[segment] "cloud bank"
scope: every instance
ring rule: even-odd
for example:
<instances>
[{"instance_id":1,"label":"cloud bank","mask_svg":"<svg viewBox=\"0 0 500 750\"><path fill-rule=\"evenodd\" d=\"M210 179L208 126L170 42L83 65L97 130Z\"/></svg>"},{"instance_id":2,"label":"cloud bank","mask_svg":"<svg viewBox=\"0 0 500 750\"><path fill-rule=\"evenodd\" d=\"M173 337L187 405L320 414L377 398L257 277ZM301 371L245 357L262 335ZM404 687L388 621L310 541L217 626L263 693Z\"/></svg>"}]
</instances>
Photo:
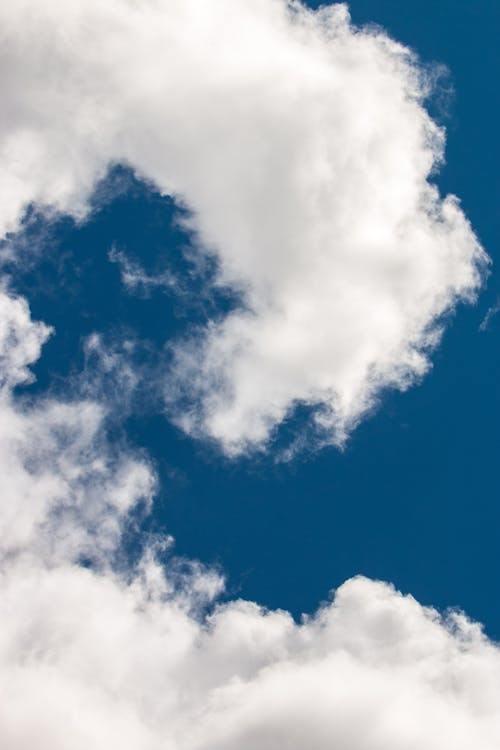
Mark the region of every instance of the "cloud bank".
<instances>
[{"instance_id":1,"label":"cloud bank","mask_svg":"<svg viewBox=\"0 0 500 750\"><path fill-rule=\"evenodd\" d=\"M219 263L219 282L240 291L243 306L176 347L169 392L177 385L192 407L180 413L170 404L176 419L186 430L214 438L230 455L265 445L275 428L300 402L313 406L314 426L322 440L340 444L385 388L406 388L429 369L428 355L439 339L443 318L459 301L472 299L480 281L479 269L485 257L455 197L441 198L429 179L443 159L444 133L429 117L423 105L432 81L411 53L378 30L351 27L347 7L339 3L313 12L298 3L281 0L199 0L79 2L8 0L0 7L3 116L0 128L0 233L15 228L28 202L84 217L92 187L110 162L125 162L192 211L191 226L201 250L215 254Z\"/></svg>"}]
</instances>

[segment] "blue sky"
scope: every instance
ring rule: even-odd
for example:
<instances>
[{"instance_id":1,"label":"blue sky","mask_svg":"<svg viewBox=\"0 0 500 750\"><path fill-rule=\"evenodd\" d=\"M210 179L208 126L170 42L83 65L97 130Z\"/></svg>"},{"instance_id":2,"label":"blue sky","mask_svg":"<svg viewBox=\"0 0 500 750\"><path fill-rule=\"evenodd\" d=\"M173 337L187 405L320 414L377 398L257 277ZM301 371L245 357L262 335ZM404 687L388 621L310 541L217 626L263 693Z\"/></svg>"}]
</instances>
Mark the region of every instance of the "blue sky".
<instances>
[{"instance_id":1,"label":"blue sky","mask_svg":"<svg viewBox=\"0 0 500 750\"><path fill-rule=\"evenodd\" d=\"M269 219L269 236L282 237L278 210L271 188L263 181L262 190L262 226L226 224L210 201L219 191L217 168L207 193L189 166L179 170L175 154L184 152L183 135L175 143L172 172L182 187L175 201L161 182L161 174L144 144L156 137L153 113L140 136L121 136L122 164L106 144L90 181L81 176L92 162L93 135L82 149L85 167L67 171L77 188L58 194L41 155L40 182L5 235L3 272L10 296L28 300L32 319L54 328L38 359L34 351L24 356L36 378L32 383L19 378L12 397L23 415L40 404L93 400L104 405L110 415L100 439L83 453L109 451L106 466L115 467L121 449L145 462L156 476L156 490L137 491L151 512L140 511L123 523L120 564L132 567L151 540L171 534L176 546L158 558L168 565L202 566L227 580L217 602L251 601L271 610L286 610L298 621L331 597L331 592L356 575L387 582L425 606L461 609L494 640L500 639L499 571L500 330L498 264L498 45L500 13L496 2L353 0L349 5L353 25L378 24L393 38L419 53L421 70L438 72L436 89L424 105L446 133L445 163L430 178L442 195L455 194L492 264L480 266L484 283L474 303L463 304L467 286L435 293L448 297L440 312L429 313L426 326L445 321L445 334L429 356L433 366L424 374L414 362L402 376L406 353L372 393L367 382L346 421L349 436L344 444L333 433L344 428L337 414L328 439L312 427L317 409L328 404L329 392L297 372L297 397L272 391L271 406L253 401L227 406L215 387L228 376L235 393L245 393L245 375L236 374L239 356L224 321L235 319L250 340L255 330L241 311L251 309L266 331L265 289L274 290L285 307L288 301L270 255L247 262L244 250L234 259L224 247L254 228L257 239ZM208 138L200 157L213 167L214 132L197 120L206 102L192 112L199 143ZM203 360L198 381L189 368L179 371L178 357L193 356L187 342ZM40 125L55 171L66 168L58 149ZM357 105L360 119L384 117L382 104ZM84 544L75 568L96 566L96 576L105 575ZM227 146L227 181L238 158L237 138ZM284 365L273 363L269 372L288 372L296 366L285 354ZM267 424L264 438L253 439L249 423L256 413L256 430ZM314 368L315 350L306 349L300 366ZM245 747L246 740L223 740L221 748ZM261 360L254 349L240 372ZM105 522L100 515L90 523L90 536ZM287 407L275 418L272 410L281 397ZM62 431L60 455L73 440ZM157 105L146 100L138 121ZM306 262L313 268L317 258L312 244ZM233 414L243 414L237 427L227 427ZM243 166L250 184L254 178L250 161ZM319 320L327 335L336 322ZM443 283L438 271L428 284ZM353 742L349 749L373 747ZM174 747L206 747L187 742ZM81 195L90 205L81 212ZM401 121L411 134L411 119ZM277 250L277 264L287 265ZM55 144L64 139L56 128ZM182 422L184 410L193 422Z\"/></svg>"}]
</instances>

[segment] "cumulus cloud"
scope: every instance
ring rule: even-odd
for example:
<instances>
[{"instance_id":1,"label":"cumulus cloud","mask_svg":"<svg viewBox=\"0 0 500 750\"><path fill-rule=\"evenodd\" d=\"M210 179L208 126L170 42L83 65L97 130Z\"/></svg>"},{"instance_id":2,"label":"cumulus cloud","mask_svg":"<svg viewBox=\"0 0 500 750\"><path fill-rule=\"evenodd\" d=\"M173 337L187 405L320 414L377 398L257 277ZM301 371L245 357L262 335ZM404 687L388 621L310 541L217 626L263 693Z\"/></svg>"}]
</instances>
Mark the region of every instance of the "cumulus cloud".
<instances>
[{"instance_id":1,"label":"cumulus cloud","mask_svg":"<svg viewBox=\"0 0 500 750\"><path fill-rule=\"evenodd\" d=\"M35 747L45 750L121 747L132 750L245 750L257 747L296 750L341 747L345 750L444 750L450 746L459 750L494 750L500 742L500 651L461 615L442 621L437 613L398 593L388 585L363 579L348 580L337 592L334 600L311 618L297 625L286 611L265 611L251 602L237 601L218 607L204 620L185 607L202 591L209 596L218 585L203 572L191 574L180 596L152 561L128 581L70 565L47 568L14 563L1 573L0 682L0 739L5 750Z\"/></svg>"},{"instance_id":2,"label":"cumulus cloud","mask_svg":"<svg viewBox=\"0 0 500 750\"><path fill-rule=\"evenodd\" d=\"M229 454L264 445L274 429L298 402L313 406L315 425L323 440L340 444L385 387L406 388L429 369L428 354L439 338L443 317L460 300L471 300L480 282L479 266L485 257L455 197L441 198L429 179L443 158L444 132L431 121L423 106L431 81L412 54L378 30L352 28L345 4L330 5L314 13L297 2L281 0L199 0L79 2L8 0L1 6L3 115L0 131L2 170L0 181L1 232L14 228L29 201L84 217L91 188L110 162L125 162L192 210L191 226L201 247L217 256L220 266L219 281L240 291L244 306L178 347L171 379L184 386L194 409L176 417L186 430L214 437Z\"/></svg>"}]
</instances>

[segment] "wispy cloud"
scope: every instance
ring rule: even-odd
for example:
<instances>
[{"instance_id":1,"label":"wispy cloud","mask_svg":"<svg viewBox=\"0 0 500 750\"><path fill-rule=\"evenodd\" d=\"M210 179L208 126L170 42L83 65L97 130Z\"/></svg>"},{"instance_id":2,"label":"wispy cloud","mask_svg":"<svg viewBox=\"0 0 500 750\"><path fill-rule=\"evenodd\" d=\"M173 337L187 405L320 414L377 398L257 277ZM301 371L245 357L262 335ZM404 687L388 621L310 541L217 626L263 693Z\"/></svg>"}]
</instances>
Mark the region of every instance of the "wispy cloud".
<instances>
[{"instance_id":1,"label":"wispy cloud","mask_svg":"<svg viewBox=\"0 0 500 750\"><path fill-rule=\"evenodd\" d=\"M500 311L500 298L498 298L494 305L487 310L486 314L479 327L479 330L483 332L486 331L493 317L497 315Z\"/></svg>"},{"instance_id":2,"label":"wispy cloud","mask_svg":"<svg viewBox=\"0 0 500 750\"><path fill-rule=\"evenodd\" d=\"M138 294L145 297L149 296L153 289L162 288L169 290L174 290L178 288L178 284L174 275L168 270L153 274L148 274L139 262L131 259L122 251L113 246L108 253L108 257L111 262L118 265L122 282L129 292Z\"/></svg>"}]
</instances>

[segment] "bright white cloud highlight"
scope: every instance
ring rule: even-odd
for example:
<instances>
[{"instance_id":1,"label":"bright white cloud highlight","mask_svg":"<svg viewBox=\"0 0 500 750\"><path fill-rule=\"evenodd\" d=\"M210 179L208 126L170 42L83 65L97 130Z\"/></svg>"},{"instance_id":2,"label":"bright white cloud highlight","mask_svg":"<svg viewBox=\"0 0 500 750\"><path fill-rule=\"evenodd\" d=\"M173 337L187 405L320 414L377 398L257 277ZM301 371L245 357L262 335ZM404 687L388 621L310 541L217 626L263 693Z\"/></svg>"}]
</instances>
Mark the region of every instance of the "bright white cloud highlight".
<instances>
[{"instance_id":1,"label":"bright white cloud highlight","mask_svg":"<svg viewBox=\"0 0 500 750\"><path fill-rule=\"evenodd\" d=\"M229 454L265 445L273 429L299 401L316 406L316 425L324 440L340 444L385 387L406 388L429 369L428 353L439 339L441 318L460 300L471 299L478 285L482 251L454 196L442 200L428 179L443 157L444 135L422 108L430 84L409 51L377 31L351 28L346 5L333 5L315 13L286 0L146 0L140 4L121 0L75 2L8 0L0 6L3 115L0 127L2 232L16 226L24 206L32 201L83 216L91 187L110 161L124 161L191 208L199 242L220 258L220 281L241 290L246 306L201 333L200 340L179 345L173 375L195 402L192 412L176 416L185 429L215 438Z\"/></svg>"}]
</instances>

